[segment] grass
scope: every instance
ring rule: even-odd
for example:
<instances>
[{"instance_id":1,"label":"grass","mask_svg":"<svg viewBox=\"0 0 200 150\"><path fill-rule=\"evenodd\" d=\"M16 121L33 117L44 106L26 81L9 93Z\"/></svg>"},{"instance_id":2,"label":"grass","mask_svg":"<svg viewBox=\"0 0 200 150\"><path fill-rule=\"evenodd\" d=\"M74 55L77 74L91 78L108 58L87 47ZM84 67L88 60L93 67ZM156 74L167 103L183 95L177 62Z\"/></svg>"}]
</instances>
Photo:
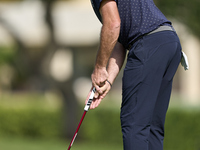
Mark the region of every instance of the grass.
<instances>
[{"instance_id":1,"label":"grass","mask_svg":"<svg viewBox=\"0 0 200 150\"><path fill-rule=\"evenodd\" d=\"M21 138L13 137L15 138L7 137L0 137L0 149L3 150L67 150L70 142L68 141L61 140L55 139L37 139L25 138ZM104 144L89 142L90 141L86 142L81 141L81 142L77 140L78 141L75 141L73 146L72 146L71 150L89 150L87 149L96 150L122 150L122 145L111 143L102 143Z\"/></svg>"},{"instance_id":2,"label":"grass","mask_svg":"<svg viewBox=\"0 0 200 150\"><path fill-rule=\"evenodd\" d=\"M2 150L62 150L66 149L66 148L63 141L53 140L36 139L22 138L10 138L6 137L2 138L1 136L0 141L0 146Z\"/></svg>"},{"instance_id":3,"label":"grass","mask_svg":"<svg viewBox=\"0 0 200 150\"><path fill-rule=\"evenodd\" d=\"M120 101L114 101L111 97L107 97L95 111L97 111L88 113L83 125L81 129L84 129L84 125L89 122L94 125L87 134L84 132L80 133L71 149L72 150L122 150L122 143L121 139L117 142L113 142L122 135L117 133L120 132L120 127L119 123L115 124L115 127L116 128L109 128L113 126L105 126L98 122L112 122L111 124L118 122L114 119L119 119L120 105ZM200 127L199 129L200 123L199 119L200 115L199 109L200 105L192 106L185 104L177 98L173 98L170 103L169 113L167 115L166 130L165 143L164 150L200 150L199 142L200 140ZM25 109L30 110L37 108L38 111L33 111L35 115L30 115L30 117L33 117L32 120L38 120L41 126L41 120L35 118L40 110L49 110L40 112L45 115L44 112L54 111L58 111L61 107L62 103L57 96L51 93L40 94L34 93L21 94L21 93L5 93L0 95L0 108L11 110L15 108L21 110ZM3 137L3 134L0 133L0 150L67 150L69 145L70 141L63 140L59 139L31 138L13 137L9 136ZM80 138L97 139L95 140L99 142L89 141L84 141ZM35 125L37 128L38 124L33 123L35 124L31 124L33 130L35 131ZM45 132L49 133L49 129L45 128L40 128ZM13 123L8 123L11 127L15 127ZM14 116L14 121L16 120L15 115L11 115L12 117ZM6 115L4 118L11 117ZM110 118L106 116L109 113ZM98 129L101 133L95 131ZM1 119L0 126L3 122ZM28 125L24 127L29 127L30 123ZM44 122L43 126L47 125ZM23 126L22 120L20 122ZM108 130L104 129L110 129L108 134ZM26 129L28 133L30 131ZM51 118L52 121L52 115Z\"/></svg>"}]
</instances>

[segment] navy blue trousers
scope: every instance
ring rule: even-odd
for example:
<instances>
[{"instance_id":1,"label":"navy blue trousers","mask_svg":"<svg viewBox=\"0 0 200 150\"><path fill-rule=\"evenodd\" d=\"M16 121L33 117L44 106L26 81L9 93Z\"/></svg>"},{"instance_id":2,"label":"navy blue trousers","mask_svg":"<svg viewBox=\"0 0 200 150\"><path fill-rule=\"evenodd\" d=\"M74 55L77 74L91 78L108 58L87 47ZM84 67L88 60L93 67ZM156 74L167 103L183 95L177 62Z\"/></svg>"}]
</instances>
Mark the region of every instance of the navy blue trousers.
<instances>
[{"instance_id":1,"label":"navy blue trousers","mask_svg":"<svg viewBox=\"0 0 200 150\"><path fill-rule=\"evenodd\" d=\"M173 77L178 67L179 63L181 59L181 47L179 39L176 33L172 31L161 31L144 37L135 42L128 54L127 62L124 71L122 82L122 95L121 114L120 114L123 139L124 150L163 150L164 128L165 118L168 107L172 87L172 83Z\"/></svg>"}]
</instances>

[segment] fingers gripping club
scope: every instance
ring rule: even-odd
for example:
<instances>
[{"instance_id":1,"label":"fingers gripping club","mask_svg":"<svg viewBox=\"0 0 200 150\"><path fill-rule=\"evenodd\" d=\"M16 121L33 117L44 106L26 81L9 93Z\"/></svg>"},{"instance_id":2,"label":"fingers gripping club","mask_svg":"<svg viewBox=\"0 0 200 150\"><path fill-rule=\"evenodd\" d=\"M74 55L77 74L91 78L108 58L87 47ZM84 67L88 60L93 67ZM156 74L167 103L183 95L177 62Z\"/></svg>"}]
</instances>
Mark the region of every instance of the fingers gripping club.
<instances>
[{"instance_id":1,"label":"fingers gripping club","mask_svg":"<svg viewBox=\"0 0 200 150\"><path fill-rule=\"evenodd\" d=\"M94 88L93 88L88 100L88 101L84 108L84 111L88 111L92 102L96 89Z\"/></svg>"}]
</instances>

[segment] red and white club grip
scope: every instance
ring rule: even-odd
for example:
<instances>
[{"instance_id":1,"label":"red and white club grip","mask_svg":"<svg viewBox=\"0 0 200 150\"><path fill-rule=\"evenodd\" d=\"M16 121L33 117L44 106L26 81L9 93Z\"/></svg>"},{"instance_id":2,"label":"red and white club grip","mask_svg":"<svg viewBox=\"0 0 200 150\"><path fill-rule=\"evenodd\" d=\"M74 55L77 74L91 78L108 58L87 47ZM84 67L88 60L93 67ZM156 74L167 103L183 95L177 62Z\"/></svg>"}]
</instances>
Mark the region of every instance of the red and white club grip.
<instances>
[{"instance_id":1,"label":"red and white club grip","mask_svg":"<svg viewBox=\"0 0 200 150\"><path fill-rule=\"evenodd\" d=\"M95 86L92 90L86 105L85 104L84 111L88 111L92 102L92 101L94 97L95 91L96 91Z\"/></svg>"}]
</instances>

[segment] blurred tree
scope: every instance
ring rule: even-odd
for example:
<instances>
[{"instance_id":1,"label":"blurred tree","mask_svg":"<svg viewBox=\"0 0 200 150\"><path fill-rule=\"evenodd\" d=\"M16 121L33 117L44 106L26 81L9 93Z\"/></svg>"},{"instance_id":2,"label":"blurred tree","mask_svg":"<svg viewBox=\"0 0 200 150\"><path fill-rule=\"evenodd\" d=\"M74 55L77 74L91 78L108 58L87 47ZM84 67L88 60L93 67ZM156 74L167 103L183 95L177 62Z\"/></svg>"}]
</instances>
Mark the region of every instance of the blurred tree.
<instances>
[{"instance_id":1,"label":"blurred tree","mask_svg":"<svg viewBox=\"0 0 200 150\"><path fill-rule=\"evenodd\" d=\"M77 125L77 121L78 107L79 106L73 91L73 81L76 80L72 77L71 79L65 82L58 82L54 80L53 83L56 88L58 88L62 95L64 100L63 113L63 135L70 138L73 136L75 129ZM55 30L53 22L52 11L54 3L57 0L41 0L44 4L46 12L45 19L49 29L50 33L50 38L46 48L46 52L48 53L52 51L53 52L59 48L60 48L55 39L55 34L54 36Z\"/></svg>"},{"instance_id":2,"label":"blurred tree","mask_svg":"<svg viewBox=\"0 0 200 150\"><path fill-rule=\"evenodd\" d=\"M63 100L64 104L63 109L63 136L71 138L75 131L77 124L77 119L79 107L78 103L73 91L73 83L75 79L75 76L68 80L64 82L60 82L53 79L49 74L44 71L43 67L49 68L50 59L48 59L48 63L44 63L47 61L47 57L52 57L56 50L63 47L56 42L54 32L55 34L55 30L53 22L52 11L55 0L41 0L44 6L45 12L45 20L47 27L49 31L49 40L44 47L39 48L35 47L27 47L20 39L16 34L14 27L13 29L14 24L10 24L4 19L0 18L0 22L2 26L6 29L13 38L15 42L15 46L16 50L15 55L9 63L12 65L15 70L15 75L14 79L12 83L12 90L35 90L44 91L51 88L56 89L61 93ZM37 53L32 54L32 51L37 51ZM45 66L42 64L46 64Z\"/></svg>"},{"instance_id":3,"label":"blurred tree","mask_svg":"<svg viewBox=\"0 0 200 150\"><path fill-rule=\"evenodd\" d=\"M175 18L184 23L190 28L193 33L194 34L200 38L200 25L199 27L200 21L199 17L200 11L200 7L199 9L200 4L200 0L154 0L156 4L163 13L169 17L171 17Z\"/></svg>"}]
</instances>

